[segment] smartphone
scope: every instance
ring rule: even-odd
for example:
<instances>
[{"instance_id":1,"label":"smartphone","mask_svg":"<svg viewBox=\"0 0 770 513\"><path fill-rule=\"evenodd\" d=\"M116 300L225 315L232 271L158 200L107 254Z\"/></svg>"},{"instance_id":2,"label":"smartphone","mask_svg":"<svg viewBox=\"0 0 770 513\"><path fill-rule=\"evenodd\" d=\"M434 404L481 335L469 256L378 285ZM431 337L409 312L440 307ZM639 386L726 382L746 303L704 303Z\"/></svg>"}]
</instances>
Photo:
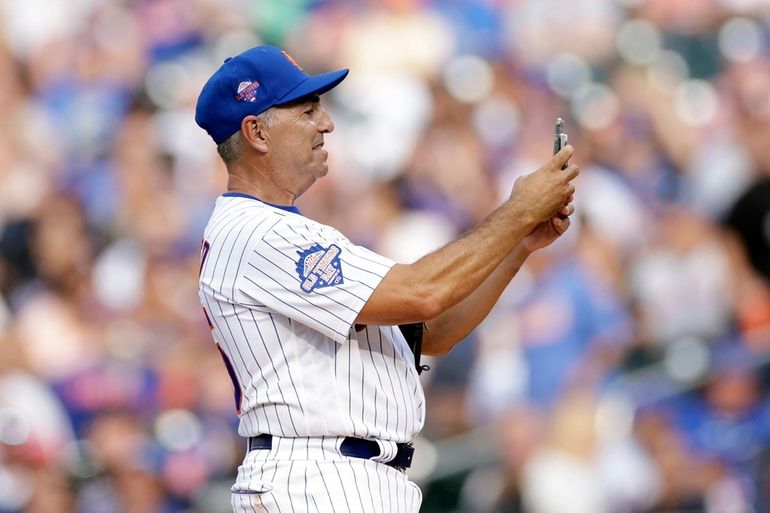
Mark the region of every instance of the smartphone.
<instances>
[{"instance_id":1,"label":"smartphone","mask_svg":"<svg viewBox=\"0 0 770 513\"><path fill-rule=\"evenodd\" d=\"M568 135L564 132L563 127L563 121L560 117L556 119L554 132L553 153L555 155L563 148L568 144ZM562 168L566 168L567 164L566 162Z\"/></svg>"},{"instance_id":2,"label":"smartphone","mask_svg":"<svg viewBox=\"0 0 770 513\"><path fill-rule=\"evenodd\" d=\"M568 144L568 135L564 132L563 127L563 122L562 118L557 118L555 124L554 137L553 150L553 154L556 154L563 148Z\"/></svg>"}]
</instances>

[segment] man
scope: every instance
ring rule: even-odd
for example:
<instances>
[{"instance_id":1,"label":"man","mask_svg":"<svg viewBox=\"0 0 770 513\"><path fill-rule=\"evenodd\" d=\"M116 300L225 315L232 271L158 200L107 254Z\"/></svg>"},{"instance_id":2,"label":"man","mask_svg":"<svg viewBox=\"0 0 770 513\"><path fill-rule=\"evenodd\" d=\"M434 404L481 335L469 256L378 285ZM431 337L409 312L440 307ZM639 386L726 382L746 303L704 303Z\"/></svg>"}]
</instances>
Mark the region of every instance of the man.
<instances>
[{"instance_id":1,"label":"man","mask_svg":"<svg viewBox=\"0 0 770 513\"><path fill-rule=\"evenodd\" d=\"M447 352L484 318L530 252L551 243L568 228L576 166L565 166L573 150L569 146L539 170L517 181L509 200L472 231L410 265L397 264L347 240L339 231L303 217L293 202L328 171L323 139L335 128L318 97L344 80L348 69L309 77L289 55L275 47L261 46L227 60L205 85L196 106L196 122L212 136L229 173L228 192L218 199L204 235L199 294L215 340L234 383L240 435L248 438L248 451L232 491L232 505L236 512L418 512L422 493L405 475L413 450L410 444L424 423L424 399L412 351L397 325L425 322L421 353L435 355Z\"/></svg>"}]
</instances>

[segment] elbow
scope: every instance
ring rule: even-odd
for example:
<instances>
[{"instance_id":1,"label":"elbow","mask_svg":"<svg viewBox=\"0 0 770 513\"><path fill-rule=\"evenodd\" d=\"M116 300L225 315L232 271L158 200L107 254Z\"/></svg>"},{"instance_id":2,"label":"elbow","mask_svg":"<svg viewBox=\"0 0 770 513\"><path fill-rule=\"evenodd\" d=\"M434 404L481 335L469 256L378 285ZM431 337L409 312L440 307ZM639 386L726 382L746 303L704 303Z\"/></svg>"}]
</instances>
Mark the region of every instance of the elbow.
<instances>
[{"instance_id":1,"label":"elbow","mask_svg":"<svg viewBox=\"0 0 770 513\"><path fill-rule=\"evenodd\" d=\"M413 265L398 266L391 272L393 276L398 278L397 282L398 288L394 290L393 298L403 316L409 318L413 322L424 322L435 318L451 307L456 300L454 296L454 288L449 286L435 276L431 276L420 270Z\"/></svg>"},{"instance_id":2,"label":"elbow","mask_svg":"<svg viewBox=\"0 0 770 513\"><path fill-rule=\"evenodd\" d=\"M442 356L447 354L457 345L466 339L473 330L467 326L458 326L452 322L446 322L450 319L443 317L432 322L425 323L422 342L421 354L428 356Z\"/></svg>"},{"instance_id":3,"label":"elbow","mask_svg":"<svg viewBox=\"0 0 770 513\"><path fill-rule=\"evenodd\" d=\"M427 321L433 319L442 313L445 309L442 303L435 301L426 301L422 303L422 307L420 311L422 320Z\"/></svg>"},{"instance_id":4,"label":"elbow","mask_svg":"<svg viewBox=\"0 0 770 513\"><path fill-rule=\"evenodd\" d=\"M423 340L423 344L421 350L422 355L434 357L442 356L448 354L459 341L454 341L447 338L434 336L428 336Z\"/></svg>"},{"instance_id":5,"label":"elbow","mask_svg":"<svg viewBox=\"0 0 770 513\"><path fill-rule=\"evenodd\" d=\"M418 321L427 321L435 318L448 308L446 303L439 295L421 294L413 298L413 299L407 307L412 313L413 311Z\"/></svg>"}]
</instances>

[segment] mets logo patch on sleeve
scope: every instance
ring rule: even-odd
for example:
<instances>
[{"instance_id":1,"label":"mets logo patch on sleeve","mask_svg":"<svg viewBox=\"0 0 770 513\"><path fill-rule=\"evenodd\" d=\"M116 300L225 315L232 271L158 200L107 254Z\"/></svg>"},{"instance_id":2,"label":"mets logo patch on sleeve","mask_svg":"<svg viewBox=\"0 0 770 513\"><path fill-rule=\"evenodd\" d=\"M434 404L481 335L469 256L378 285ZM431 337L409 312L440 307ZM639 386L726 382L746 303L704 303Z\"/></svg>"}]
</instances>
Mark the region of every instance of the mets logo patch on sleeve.
<instances>
[{"instance_id":1,"label":"mets logo patch on sleeve","mask_svg":"<svg viewBox=\"0 0 770 513\"><path fill-rule=\"evenodd\" d=\"M309 293L318 288L339 285L343 283L343 277L339 255L341 254L341 249L332 243L327 249L318 244L315 244L307 249L302 251L298 251L299 256L299 260L296 268L299 275L302 290Z\"/></svg>"}]
</instances>

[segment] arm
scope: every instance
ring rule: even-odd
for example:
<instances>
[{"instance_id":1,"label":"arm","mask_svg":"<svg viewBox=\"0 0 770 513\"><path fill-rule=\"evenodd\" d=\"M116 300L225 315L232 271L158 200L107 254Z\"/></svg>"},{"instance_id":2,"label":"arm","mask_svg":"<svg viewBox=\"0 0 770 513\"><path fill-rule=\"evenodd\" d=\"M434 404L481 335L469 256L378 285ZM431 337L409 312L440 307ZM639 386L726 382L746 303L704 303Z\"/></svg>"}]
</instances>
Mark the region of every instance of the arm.
<instances>
[{"instance_id":1,"label":"arm","mask_svg":"<svg viewBox=\"0 0 770 513\"><path fill-rule=\"evenodd\" d=\"M356 319L356 323L391 325L425 321L433 318L462 301L478 288L524 238L539 224L552 218L567 202L575 190L571 182L579 173L578 166L571 165L562 170L562 166L568 161L574 149L568 145L545 165L533 173L517 180L510 198L478 226L462 237L409 265L395 265L376 288Z\"/></svg>"},{"instance_id":2,"label":"arm","mask_svg":"<svg viewBox=\"0 0 770 513\"><path fill-rule=\"evenodd\" d=\"M422 341L422 354L437 356L447 353L452 347L468 335L487 315L509 283L521 267L529 254L520 244L513 250L484 282L470 295L463 301L427 322Z\"/></svg>"},{"instance_id":3,"label":"arm","mask_svg":"<svg viewBox=\"0 0 770 513\"><path fill-rule=\"evenodd\" d=\"M427 322L422 341L422 354L431 355L439 355L447 353L452 347L463 339L484 320L505 289L531 253L550 244L564 233L570 226L569 216L575 211L571 204L561 209L559 213L551 219L540 224L510 253L494 271L475 291L464 300L435 318Z\"/></svg>"}]
</instances>

